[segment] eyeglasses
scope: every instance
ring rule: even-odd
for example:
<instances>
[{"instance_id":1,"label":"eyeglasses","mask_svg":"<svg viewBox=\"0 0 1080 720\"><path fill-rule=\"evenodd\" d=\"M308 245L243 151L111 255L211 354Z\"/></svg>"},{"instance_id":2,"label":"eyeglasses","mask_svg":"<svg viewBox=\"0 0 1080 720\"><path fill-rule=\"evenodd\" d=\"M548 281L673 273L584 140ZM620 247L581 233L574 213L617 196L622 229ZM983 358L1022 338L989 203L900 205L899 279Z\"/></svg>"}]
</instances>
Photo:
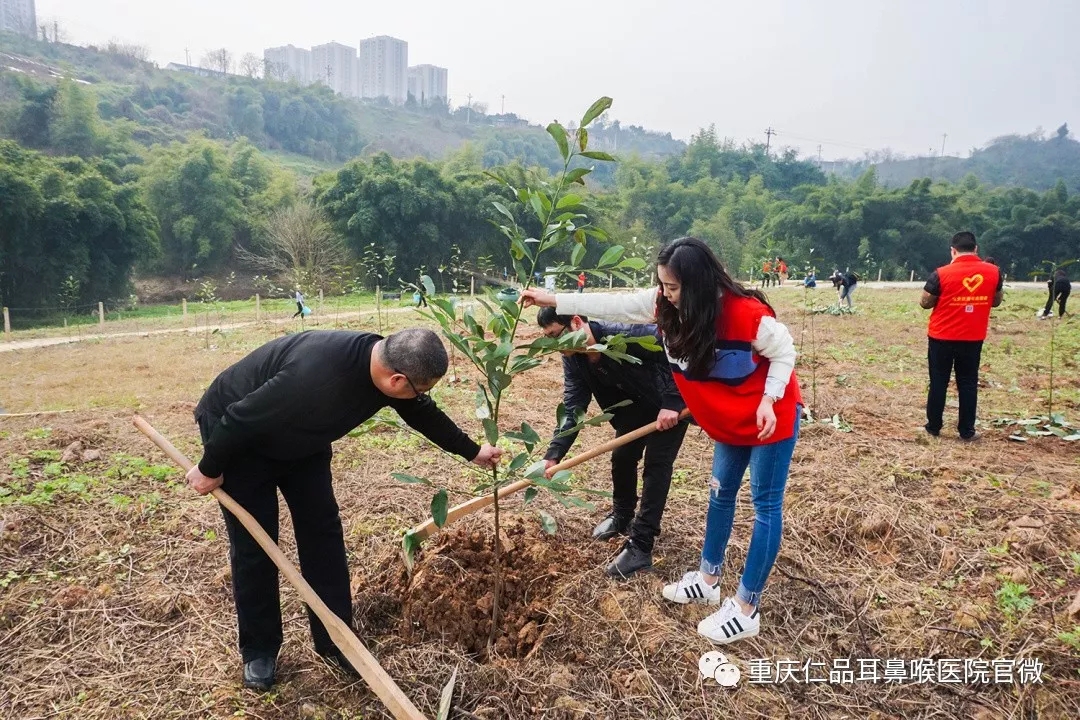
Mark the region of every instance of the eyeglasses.
<instances>
[{"instance_id":1,"label":"eyeglasses","mask_svg":"<svg viewBox=\"0 0 1080 720\"><path fill-rule=\"evenodd\" d=\"M544 329L544 336L550 339L557 339L561 337L569 330L568 326L559 326L553 325ZM556 327L561 328L556 332L554 331Z\"/></svg>"},{"instance_id":2,"label":"eyeglasses","mask_svg":"<svg viewBox=\"0 0 1080 720\"><path fill-rule=\"evenodd\" d=\"M404 377L414 393L416 398L427 397L429 391L421 392L417 388L408 375L404 373L397 370L392 371Z\"/></svg>"}]
</instances>

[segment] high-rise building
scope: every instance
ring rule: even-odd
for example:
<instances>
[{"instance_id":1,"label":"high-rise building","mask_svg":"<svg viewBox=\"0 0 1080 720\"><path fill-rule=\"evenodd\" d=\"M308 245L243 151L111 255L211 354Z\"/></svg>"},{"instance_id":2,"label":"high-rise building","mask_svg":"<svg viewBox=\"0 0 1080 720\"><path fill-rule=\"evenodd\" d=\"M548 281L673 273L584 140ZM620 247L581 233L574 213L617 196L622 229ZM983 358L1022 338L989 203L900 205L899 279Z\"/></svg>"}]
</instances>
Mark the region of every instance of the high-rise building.
<instances>
[{"instance_id":1,"label":"high-rise building","mask_svg":"<svg viewBox=\"0 0 1080 720\"><path fill-rule=\"evenodd\" d=\"M311 47L311 81L325 84L337 93L355 98L358 94L357 73L357 52L355 48L334 42Z\"/></svg>"},{"instance_id":2,"label":"high-rise building","mask_svg":"<svg viewBox=\"0 0 1080 720\"><path fill-rule=\"evenodd\" d=\"M365 98L373 98L386 97L395 104L402 104L407 100L408 56L408 42L388 36L377 36L360 41L359 64L359 96Z\"/></svg>"},{"instance_id":3,"label":"high-rise building","mask_svg":"<svg viewBox=\"0 0 1080 720\"><path fill-rule=\"evenodd\" d=\"M444 68L428 64L422 64L408 68L408 92L419 105L427 105L437 100L446 101L448 97L447 86L448 70Z\"/></svg>"},{"instance_id":4,"label":"high-rise building","mask_svg":"<svg viewBox=\"0 0 1080 720\"><path fill-rule=\"evenodd\" d=\"M264 50L265 73L267 77L281 81L294 81L304 85L312 82L312 51L290 45Z\"/></svg>"},{"instance_id":5,"label":"high-rise building","mask_svg":"<svg viewBox=\"0 0 1080 720\"><path fill-rule=\"evenodd\" d=\"M37 28L35 0L0 0L0 31L15 33L32 38L37 37Z\"/></svg>"}]
</instances>

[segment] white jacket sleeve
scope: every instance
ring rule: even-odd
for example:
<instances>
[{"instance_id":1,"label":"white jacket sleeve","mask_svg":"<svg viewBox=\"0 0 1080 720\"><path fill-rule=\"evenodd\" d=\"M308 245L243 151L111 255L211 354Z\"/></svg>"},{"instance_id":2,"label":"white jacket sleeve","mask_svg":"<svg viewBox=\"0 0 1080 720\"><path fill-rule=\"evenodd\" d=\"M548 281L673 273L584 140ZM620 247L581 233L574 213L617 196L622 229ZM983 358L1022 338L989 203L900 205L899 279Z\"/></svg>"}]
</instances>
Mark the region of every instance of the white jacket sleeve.
<instances>
[{"instance_id":1,"label":"white jacket sleeve","mask_svg":"<svg viewBox=\"0 0 1080 720\"><path fill-rule=\"evenodd\" d=\"M757 337L751 344L755 352L771 361L765 384L765 394L777 398L782 398L792 375L797 355L792 337L785 325L770 316L765 316L760 321Z\"/></svg>"},{"instance_id":2,"label":"white jacket sleeve","mask_svg":"<svg viewBox=\"0 0 1080 720\"><path fill-rule=\"evenodd\" d=\"M637 323L655 323L656 313L657 288L653 287L636 292L604 293L556 293L556 311L562 315L579 315L616 322Z\"/></svg>"}]
</instances>

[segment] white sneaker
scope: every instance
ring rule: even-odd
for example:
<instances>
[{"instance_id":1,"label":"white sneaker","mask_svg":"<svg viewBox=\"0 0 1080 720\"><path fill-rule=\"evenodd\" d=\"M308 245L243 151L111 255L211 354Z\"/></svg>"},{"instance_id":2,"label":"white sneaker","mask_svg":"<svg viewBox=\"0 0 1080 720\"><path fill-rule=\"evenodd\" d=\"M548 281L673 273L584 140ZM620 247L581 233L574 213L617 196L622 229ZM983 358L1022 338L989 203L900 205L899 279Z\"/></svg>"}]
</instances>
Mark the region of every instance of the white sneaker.
<instances>
[{"instance_id":1,"label":"white sneaker","mask_svg":"<svg viewBox=\"0 0 1080 720\"><path fill-rule=\"evenodd\" d=\"M670 601L681 604L696 603L710 605L717 605L722 600L718 582L716 586L712 586L704 582L701 571L692 571L686 573L677 583L665 585L662 592L664 598Z\"/></svg>"},{"instance_id":2,"label":"white sneaker","mask_svg":"<svg viewBox=\"0 0 1080 720\"><path fill-rule=\"evenodd\" d=\"M734 597L728 597L718 611L700 621L697 629L699 634L718 644L726 644L758 635L760 628L760 621L759 612L757 607L750 616L744 615Z\"/></svg>"}]
</instances>

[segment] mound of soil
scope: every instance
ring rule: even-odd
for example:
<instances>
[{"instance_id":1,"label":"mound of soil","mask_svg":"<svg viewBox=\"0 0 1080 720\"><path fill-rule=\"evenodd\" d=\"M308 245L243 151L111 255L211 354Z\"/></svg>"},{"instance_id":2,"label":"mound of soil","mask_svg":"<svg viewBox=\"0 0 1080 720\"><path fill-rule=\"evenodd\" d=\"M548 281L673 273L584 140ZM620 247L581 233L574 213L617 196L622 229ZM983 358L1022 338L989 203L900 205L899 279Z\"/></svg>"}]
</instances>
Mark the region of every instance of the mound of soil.
<instances>
[{"instance_id":1,"label":"mound of soil","mask_svg":"<svg viewBox=\"0 0 1080 720\"><path fill-rule=\"evenodd\" d=\"M401 632L404 637L436 640L453 644L482 658L487 657L494 599L495 567L493 532L459 529L440 534L436 544L424 547L418 555L411 579L405 578L398 596L402 598ZM552 603L557 599L563 580L596 562L583 550L556 536L545 536L537 527L518 521L504 527L501 543L502 557L502 586L499 623L495 637L495 654L522 657L535 647L543 636Z\"/></svg>"}]
</instances>

